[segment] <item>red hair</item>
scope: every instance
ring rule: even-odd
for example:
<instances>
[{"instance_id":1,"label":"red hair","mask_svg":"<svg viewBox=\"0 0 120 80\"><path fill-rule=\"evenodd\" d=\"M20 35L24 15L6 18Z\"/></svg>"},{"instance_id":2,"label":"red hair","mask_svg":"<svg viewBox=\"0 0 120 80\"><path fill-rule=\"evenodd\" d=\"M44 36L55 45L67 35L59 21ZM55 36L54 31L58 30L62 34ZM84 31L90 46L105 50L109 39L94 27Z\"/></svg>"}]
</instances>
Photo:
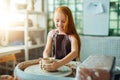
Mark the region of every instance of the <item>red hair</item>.
<instances>
[{"instance_id":1,"label":"red hair","mask_svg":"<svg viewBox=\"0 0 120 80\"><path fill-rule=\"evenodd\" d=\"M66 17L66 24L65 22L64 29L65 33L69 35L73 35L77 40L78 44L78 51L79 49L78 53L78 57L80 57L79 53L80 53L81 44L79 35L77 33L74 22L71 10L67 7L65 6L61 6L57 8L56 8L55 12L62 12Z\"/></svg>"}]
</instances>

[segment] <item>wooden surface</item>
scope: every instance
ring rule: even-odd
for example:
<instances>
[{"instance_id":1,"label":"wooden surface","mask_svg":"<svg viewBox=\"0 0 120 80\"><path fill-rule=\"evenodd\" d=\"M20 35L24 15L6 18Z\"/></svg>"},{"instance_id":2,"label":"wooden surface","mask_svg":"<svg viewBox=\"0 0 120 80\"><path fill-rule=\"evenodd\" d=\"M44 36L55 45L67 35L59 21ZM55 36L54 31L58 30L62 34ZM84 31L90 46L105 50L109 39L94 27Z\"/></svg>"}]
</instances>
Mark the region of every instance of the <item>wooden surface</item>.
<instances>
[{"instance_id":1,"label":"wooden surface","mask_svg":"<svg viewBox=\"0 0 120 80\"><path fill-rule=\"evenodd\" d=\"M14 53L12 53L7 55L1 56L0 57L0 63L4 62L13 61L16 63L17 63L17 61Z\"/></svg>"}]
</instances>

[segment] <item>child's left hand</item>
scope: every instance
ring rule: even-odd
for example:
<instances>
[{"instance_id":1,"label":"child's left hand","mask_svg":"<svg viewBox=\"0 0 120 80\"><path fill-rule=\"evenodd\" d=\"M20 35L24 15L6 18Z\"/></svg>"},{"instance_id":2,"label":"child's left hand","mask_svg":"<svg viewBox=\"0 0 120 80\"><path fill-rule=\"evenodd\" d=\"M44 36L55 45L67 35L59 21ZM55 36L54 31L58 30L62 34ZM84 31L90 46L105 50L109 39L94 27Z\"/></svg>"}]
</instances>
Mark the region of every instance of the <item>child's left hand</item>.
<instances>
[{"instance_id":1,"label":"child's left hand","mask_svg":"<svg viewBox=\"0 0 120 80\"><path fill-rule=\"evenodd\" d=\"M53 72L51 71L57 71L57 68L60 66L57 64L60 64L56 61L54 61L54 62L48 65L43 65L44 70L49 71Z\"/></svg>"}]
</instances>

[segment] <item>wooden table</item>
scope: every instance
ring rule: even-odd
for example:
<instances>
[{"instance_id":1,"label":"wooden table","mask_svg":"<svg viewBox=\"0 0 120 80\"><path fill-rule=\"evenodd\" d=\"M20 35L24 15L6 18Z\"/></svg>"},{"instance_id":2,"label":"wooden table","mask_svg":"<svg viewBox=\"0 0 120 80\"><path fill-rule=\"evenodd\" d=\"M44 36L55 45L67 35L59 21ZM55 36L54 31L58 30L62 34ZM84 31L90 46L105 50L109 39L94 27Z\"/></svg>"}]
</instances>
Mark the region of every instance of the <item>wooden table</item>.
<instances>
[{"instance_id":1,"label":"wooden table","mask_svg":"<svg viewBox=\"0 0 120 80\"><path fill-rule=\"evenodd\" d=\"M16 53L17 53L21 52L20 48L12 47L0 47L0 63L6 62L13 61L13 67L3 66L5 65L0 65L0 68L8 70L13 70L14 69L16 64L17 64L17 60L15 54Z\"/></svg>"}]
</instances>

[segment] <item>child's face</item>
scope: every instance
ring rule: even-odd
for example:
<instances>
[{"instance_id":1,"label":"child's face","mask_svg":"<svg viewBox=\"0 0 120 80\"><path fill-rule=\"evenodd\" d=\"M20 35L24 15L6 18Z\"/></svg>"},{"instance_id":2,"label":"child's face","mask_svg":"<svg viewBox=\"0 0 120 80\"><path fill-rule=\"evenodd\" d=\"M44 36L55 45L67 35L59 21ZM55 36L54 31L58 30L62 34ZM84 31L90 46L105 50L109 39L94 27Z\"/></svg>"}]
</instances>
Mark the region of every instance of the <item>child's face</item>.
<instances>
[{"instance_id":1,"label":"child's face","mask_svg":"<svg viewBox=\"0 0 120 80\"><path fill-rule=\"evenodd\" d=\"M60 12L55 12L54 16L54 20L56 28L60 31L64 31L64 27L66 20L65 21L66 18L64 14Z\"/></svg>"}]
</instances>

